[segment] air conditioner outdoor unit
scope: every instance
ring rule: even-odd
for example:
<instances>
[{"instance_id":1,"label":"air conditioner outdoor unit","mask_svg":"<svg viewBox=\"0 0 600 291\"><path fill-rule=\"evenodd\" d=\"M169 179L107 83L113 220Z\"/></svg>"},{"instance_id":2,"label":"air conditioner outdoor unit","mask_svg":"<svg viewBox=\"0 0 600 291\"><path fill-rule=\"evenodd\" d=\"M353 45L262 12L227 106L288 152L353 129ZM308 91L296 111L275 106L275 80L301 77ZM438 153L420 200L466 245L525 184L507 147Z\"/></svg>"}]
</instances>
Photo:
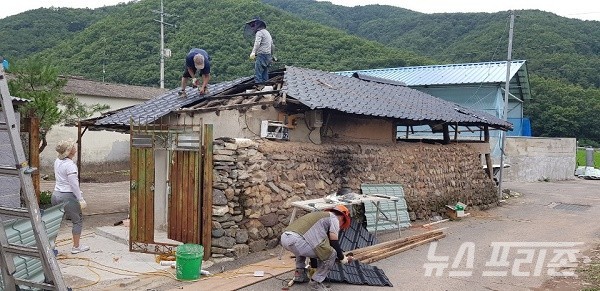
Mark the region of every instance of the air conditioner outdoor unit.
<instances>
[{"instance_id":1,"label":"air conditioner outdoor unit","mask_svg":"<svg viewBox=\"0 0 600 291\"><path fill-rule=\"evenodd\" d=\"M263 120L261 123L261 130L260 135L262 138L273 139L285 140L289 140L289 135L288 128L283 122L277 121Z\"/></svg>"}]
</instances>

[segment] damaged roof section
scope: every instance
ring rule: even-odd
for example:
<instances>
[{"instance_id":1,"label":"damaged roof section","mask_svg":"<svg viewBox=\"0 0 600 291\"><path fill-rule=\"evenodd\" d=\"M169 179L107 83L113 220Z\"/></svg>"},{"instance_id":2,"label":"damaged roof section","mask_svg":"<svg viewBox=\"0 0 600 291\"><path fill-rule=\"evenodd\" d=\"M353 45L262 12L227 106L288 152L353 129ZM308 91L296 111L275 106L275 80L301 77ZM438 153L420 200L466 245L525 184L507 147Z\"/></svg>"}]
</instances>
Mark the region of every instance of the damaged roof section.
<instances>
[{"instance_id":1,"label":"damaged roof section","mask_svg":"<svg viewBox=\"0 0 600 291\"><path fill-rule=\"evenodd\" d=\"M134 120L135 124L144 125L149 124L172 112L204 112L228 110L241 110L253 106L276 106L293 104L296 108L315 109L329 109L352 114L393 119L399 122L414 125L447 123L463 126L486 126L507 131L512 128L512 124L489 114L467 108L398 84L383 83L378 77L366 80L310 69L287 66L284 70L270 72L270 80L263 90L247 90L253 88L252 76L209 86L210 95L199 95L195 89L188 89L188 98L178 97L176 89L154 99L94 120L87 120L97 127L120 127L128 130L130 119Z\"/></svg>"},{"instance_id":2,"label":"damaged roof section","mask_svg":"<svg viewBox=\"0 0 600 291\"><path fill-rule=\"evenodd\" d=\"M186 91L189 97L185 98L181 98L177 93L180 89L175 89L155 98L140 104L117 111L114 111L113 114L97 119L94 124L95 126L106 127L125 127L127 130L132 119L136 125L146 125L153 122L175 110L188 105L218 94L238 84L251 79L250 77L247 77L225 82L209 85L208 89L210 93L207 95L200 95L198 90L189 87Z\"/></svg>"}]
</instances>

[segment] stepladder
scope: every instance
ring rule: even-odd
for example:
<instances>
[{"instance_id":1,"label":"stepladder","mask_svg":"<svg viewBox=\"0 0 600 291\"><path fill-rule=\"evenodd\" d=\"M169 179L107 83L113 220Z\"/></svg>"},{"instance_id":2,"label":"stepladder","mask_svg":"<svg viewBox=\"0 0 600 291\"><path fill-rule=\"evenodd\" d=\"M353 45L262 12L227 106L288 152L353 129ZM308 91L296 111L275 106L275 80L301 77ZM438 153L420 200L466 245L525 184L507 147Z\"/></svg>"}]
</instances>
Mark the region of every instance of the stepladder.
<instances>
[{"instance_id":1,"label":"stepladder","mask_svg":"<svg viewBox=\"0 0 600 291\"><path fill-rule=\"evenodd\" d=\"M25 154L19 131L16 114L12 102L13 98L9 91L6 74L0 66L0 97L1 102L0 115L0 144L5 144L0 149L6 151L12 150L12 153L2 153L14 155L14 164L0 165L0 176L18 177L20 181L21 197L23 207L8 207L0 204L0 218L3 222L0 226L0 266L3 284L0 288L4 290L21 290L25 289L42 290L68 290L63 279L58 263L51 246L42 218L34 188L31 175L36 169L29 166ZM5 219L25 219L30 221L35 240L35 244L20 244L9 241L4 227ZM27 276L16 276L16 269L15 262L24 258L34 258L39 260L43 269L44 278L41 282ZM10 142L10 147L5 145Z\"/></svg>"}]
</instances>

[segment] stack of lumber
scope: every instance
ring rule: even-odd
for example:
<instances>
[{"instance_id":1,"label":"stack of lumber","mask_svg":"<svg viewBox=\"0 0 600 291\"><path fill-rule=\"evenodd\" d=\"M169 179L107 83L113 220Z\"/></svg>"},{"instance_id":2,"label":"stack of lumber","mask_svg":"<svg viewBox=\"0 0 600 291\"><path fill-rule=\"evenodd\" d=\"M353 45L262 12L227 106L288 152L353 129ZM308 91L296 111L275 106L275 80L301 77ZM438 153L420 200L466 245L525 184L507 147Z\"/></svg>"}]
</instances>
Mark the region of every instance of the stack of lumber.
<instances>
[{"instance_id":1,"label":"stack of lumber","mask_svg":"<svg viewBox=\"0 0 600 291\"><path fill-rule=\"evenodd\" d=\"M352 251L354 259L366 264L372 263L410 249L430 242L436 240L438 240L446 236L443 232L443 229L436 229L428 232L394 240L362 248Z\"/></svg>"}]
</instances>

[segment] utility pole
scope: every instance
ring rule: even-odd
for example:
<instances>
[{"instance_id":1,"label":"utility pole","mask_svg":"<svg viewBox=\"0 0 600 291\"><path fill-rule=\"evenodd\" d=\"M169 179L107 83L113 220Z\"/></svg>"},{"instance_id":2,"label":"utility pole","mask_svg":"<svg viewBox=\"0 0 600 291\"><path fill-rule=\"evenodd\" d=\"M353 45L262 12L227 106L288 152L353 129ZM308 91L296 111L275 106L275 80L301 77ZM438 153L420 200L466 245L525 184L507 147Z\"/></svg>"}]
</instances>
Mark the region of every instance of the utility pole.
<instances>
[{"instance_id":1,"label":"utility pole","mask_svg":"<svg viewBox=\"0 0 600 291\"><path fill-rule=\"evenodd\" d=\"M164 88L164 65L165 57L171 57L171 51L164 48L164 25L172 26L172 27L176 28L176 25L164 22L164 16L172 16L176 17L176 16L165 13L164 10L163 0L161 0L160 5L160 11L153 10L154 13L160 14L160 20L155 19L154 21L160 22L160 88Z\"/></svg>"},{"instance_id":2,"label":"utility pole","mask_svg":"<svg viewBox=\"0 0 600 291\"><path fill-rule=\"evenodd\" d=\"M509 32L508 47L508 51L506 73L505 88L504 93L503 110L502 119L507 121L507 112L508 102L510 83L510 76L512 57L512 46L515 14L513 9L512 11L511 9ZM506 132L501 131L501 150L499 176L498 193L499 199L503 198L502 194L502 190L504 162L505 147L506 137Z\"/></svg>"}]
</instances>

